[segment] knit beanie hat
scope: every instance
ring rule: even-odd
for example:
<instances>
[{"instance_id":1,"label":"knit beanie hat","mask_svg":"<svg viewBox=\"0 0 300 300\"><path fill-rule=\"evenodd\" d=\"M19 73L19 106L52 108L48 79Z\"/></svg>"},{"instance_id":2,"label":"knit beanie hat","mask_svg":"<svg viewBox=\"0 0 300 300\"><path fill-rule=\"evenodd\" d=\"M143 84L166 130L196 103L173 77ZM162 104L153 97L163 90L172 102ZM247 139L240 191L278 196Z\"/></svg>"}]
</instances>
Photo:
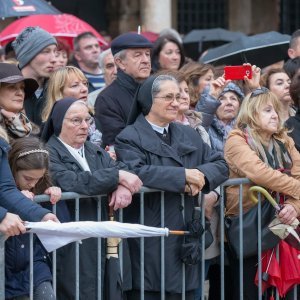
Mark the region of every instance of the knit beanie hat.
<instances>
[{"instance_id":1,"label":"knit beanie hat","mask_svg":"<svg viewBox=\"0 0 300 300\"><path fill-rule=\"evenodd\" d=\"M241 102L244 98L245 97L243 92L242 91L240 87L232 82L229 82L225 87L221 93L220 92L219 98L225 94L225 93L230 92L234 92L238 97Z\"/></svg>"},{"instance_id":2,"label":"knit beanie hat","mask_svg":"<svg viewBox=\"0 0 300 300\"><path fill-rule=\"evenodd\" d=\"M18 35L16 39L12 44L12 46L16 54L16 57L19 62L19 68L21 69L25 66L38 54L46 47L53 44L57 45L57 41L51 34L39 27L27 27Z\"/></svg>"}]
</instances>

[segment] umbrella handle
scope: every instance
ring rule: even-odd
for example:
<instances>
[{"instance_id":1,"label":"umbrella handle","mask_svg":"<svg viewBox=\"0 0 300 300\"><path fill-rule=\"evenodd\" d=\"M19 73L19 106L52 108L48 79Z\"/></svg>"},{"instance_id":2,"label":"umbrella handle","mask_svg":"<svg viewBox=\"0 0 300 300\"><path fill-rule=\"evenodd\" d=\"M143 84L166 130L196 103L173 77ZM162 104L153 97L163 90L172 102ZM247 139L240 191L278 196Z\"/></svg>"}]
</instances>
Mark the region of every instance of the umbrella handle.
<instances>
[{"instance_id":1,"label":"umbrella handle","mask_svg":"<svg viewBox=\"0 0 300 300\"><path fill-rule=\"evenodd\" d=\"M274 199L269 193L267 190L259 186L253 186L249 188L248 194L249 196L252 201L256 204L258 203L258 200L254 193L258 193L258 192L264 195L265 197L272 205L277 211L280 211L280 207L276 201Z\"/></svg>"},{"instance_id":2,"label":"umbrella handle","mask_svg":"<svg viewBox=\"0 0 300 300\"><path fill-rule=\"evenodd\" d=\"M174 230L169 230L169 235L188 235L191 233L188 231Z\"/></svg>"}]
</instances>

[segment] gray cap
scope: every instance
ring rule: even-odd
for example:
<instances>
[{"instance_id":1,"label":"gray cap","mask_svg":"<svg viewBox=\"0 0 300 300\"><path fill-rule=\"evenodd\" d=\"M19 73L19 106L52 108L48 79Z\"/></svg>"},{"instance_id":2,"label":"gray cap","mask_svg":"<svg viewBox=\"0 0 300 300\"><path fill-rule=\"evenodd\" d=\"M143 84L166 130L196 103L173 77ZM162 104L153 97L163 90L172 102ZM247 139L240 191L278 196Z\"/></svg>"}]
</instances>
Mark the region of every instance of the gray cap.
<instances>
[{"instance_id":1,"label":"gray cap","mask_svg":"<svg viewBox=\"0 0 300 300\"><path fill-rule=\"evenodd\" d=\"M19 68L21 69L25 66L38 54L46 47L53 44L57 45L57 41L51 34L39 27L27 27L18 35L16 39L12 44L12 46L16 54L16 57L19 62Z\"/></svg>"},{"instance_id":2,"label":"gray cap","mask_svg":"<svg viewBox=\"0 0 300 300\"><path fill-rule=\"evenodd\" d=\"M238 85L234 84L233 82L229 82L225 87L221 93L220 93L219 97L223 96L225 93L230 92L234 92L238 97L241 102L245 96L244 95L244 94Z\"/></svg>"}]
</instances>

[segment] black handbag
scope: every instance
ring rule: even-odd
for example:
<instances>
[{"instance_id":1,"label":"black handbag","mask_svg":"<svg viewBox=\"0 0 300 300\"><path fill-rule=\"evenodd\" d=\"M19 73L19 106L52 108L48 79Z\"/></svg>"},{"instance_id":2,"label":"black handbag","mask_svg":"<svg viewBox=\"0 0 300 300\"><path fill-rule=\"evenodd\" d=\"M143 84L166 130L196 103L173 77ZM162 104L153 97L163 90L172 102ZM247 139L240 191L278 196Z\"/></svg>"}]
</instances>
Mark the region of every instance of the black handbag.
<instances>
[{"instance_id":1,"label":"black handbag","mask_svg":"<svg viewBox=\"0 0 300 300\"><path fill-rule=\"evenodd\" d=\"M243 217L243 257L245 258L257 255L258 253L258 205L257 205L242 215ZM279 242L280 238L271 232L268 226L275 217L276 210L271 204L268 200L262 201L261 208L261 238L262 242L261 247L263 251L270 249L276 246ZM240 227L239 222L239 216L235 216L233 217L225 217L224 221L225 223L225 232L228 243L230 249L238 259L240 255L239 230Z\"/></svg>"}]
</instances>

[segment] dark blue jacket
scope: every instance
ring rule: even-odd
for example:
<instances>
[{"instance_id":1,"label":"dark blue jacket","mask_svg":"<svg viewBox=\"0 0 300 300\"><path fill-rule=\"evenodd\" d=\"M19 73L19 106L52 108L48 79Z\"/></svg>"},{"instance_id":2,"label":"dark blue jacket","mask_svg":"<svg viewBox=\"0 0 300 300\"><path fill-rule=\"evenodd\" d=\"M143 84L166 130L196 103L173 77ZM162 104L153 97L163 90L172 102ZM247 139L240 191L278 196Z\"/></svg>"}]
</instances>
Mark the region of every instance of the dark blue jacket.
<instances>
[{"instance_id":1,"label":"dark blue jacket","mask_svg":"<svg viewBox=\"0 0 300 300\"><path fill-rule=\"evenodd\" d=\"M39 221L50 211L33 202L22 194L17 188L8 162L7 153L10 148L8 144L4 139L0 138L0 222L2 221L8 211L12 213L18 214L22 220L31 221Z\"/></svg>"},{"instance_id":2,"label":"dark blue jacket","mask_svg":"<svg viewBox=\"0 0 300 300\"><path fill-rule=\"evenodd\" d=\"M11 237L5 243L5 298L11 298L24 295L29 295L30 287L30 252L29 248L30 242L30 237L27 233L19 236ZM33 245L34 253L33 274L34 288L43 282L48 281L52 281L51 267L51 263L49 255L43 247L38 239L35 236Z\"/></svg>"}]
</instances>

